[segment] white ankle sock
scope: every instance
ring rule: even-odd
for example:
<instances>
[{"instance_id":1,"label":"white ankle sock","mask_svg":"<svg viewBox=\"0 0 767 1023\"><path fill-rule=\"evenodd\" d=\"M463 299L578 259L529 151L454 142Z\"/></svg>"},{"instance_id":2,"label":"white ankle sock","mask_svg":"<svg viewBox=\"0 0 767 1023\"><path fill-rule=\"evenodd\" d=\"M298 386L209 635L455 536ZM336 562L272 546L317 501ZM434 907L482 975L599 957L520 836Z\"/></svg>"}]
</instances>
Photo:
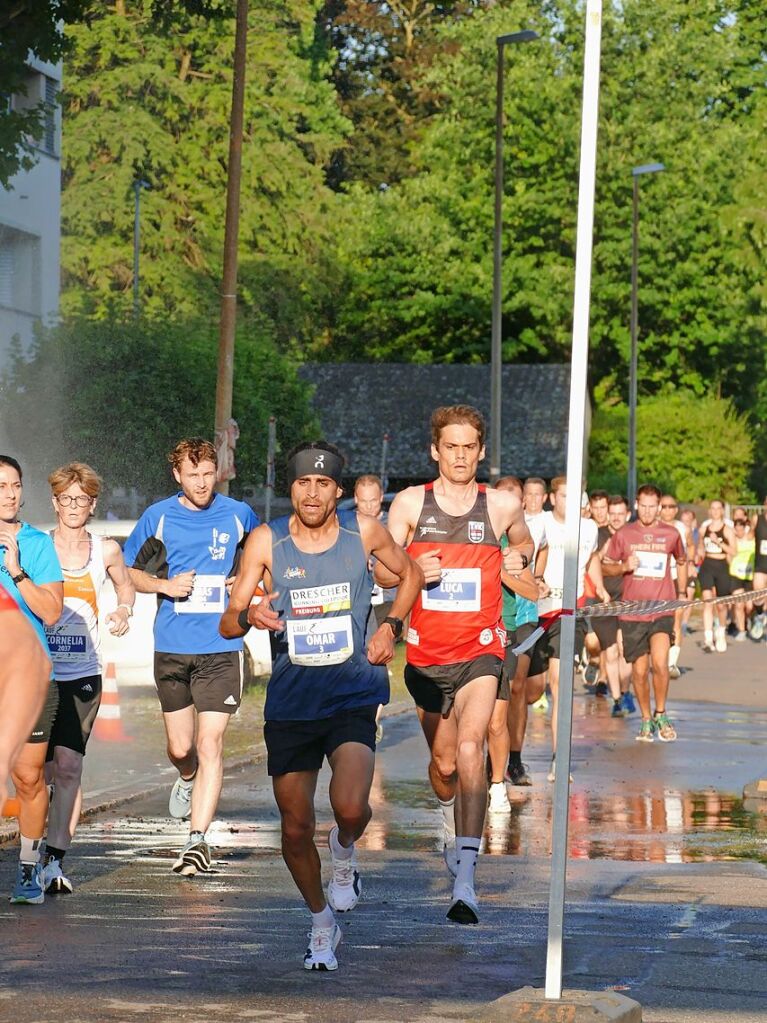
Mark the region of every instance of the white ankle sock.
<instances>
[{"instance_id":1,"label":"white ankle sock","mask_svg":"<svg viewBox=\"0 0 767 1023\"><path fill-rule=\"evenodd\" d=\"M455 840L456 831L455 818L455 797L447 801L438 800L443 819L444 837L447 844Z\"/></svg>"},{"instance_id":2,"label":"white ankle sock","mask_svg":"<svg viewBox=\"0 0 767 1023\"><path fill-rule=\"evenodd\" d=\"M462 836L456 838L456 845L458 861L455 885L467 884L473 887L476 863L479 852L480 838L473 836Z\"/></svg>"},{"instance_id":3,"label":"white ankle sock","mask_svg":"<svg viewBox=\"0 0 767 1023\"><path fill-rule=\"evenodd\" d=\"M335 922L335 918L330 906L326 904L323 910L318 913L311 913L313 928L325 928L332 927Z\"/></svg>"},{"instance_id":4,"label":"white ankle sock","mask_svg":"<svg viewBox=\"0 0 767 1023\"><path fill-rule=\"evenodd\" d=\"M331 831L329 837L330 846L333 857L337 859L350 859L354 851L354 843L347 848L342 846L338 839L338 829L334 827Z\"/></svg>"},{"instance_id":5,"label":"white ankle sock","mask_svg":"<svg viewBox=\"0 0 767 1023\"><path fill-rule=\"evenodd\" d=\"M40 847L42 838L31 839L21 835L20 838L21 843L20 848L19 861L25 863L38 863L39 859Z\"/></svg>"},{"instance_id":6,"label":"white ankle sock","mask_svg":"<svg viewBox=\"0 0 767 1023\"><path fill-rule=\"evenodd\" d=\"M680 647L675 644L670 647L668 659L668 663L670 667L677 665L680 654Z\"/></svg>"}]
</instances>

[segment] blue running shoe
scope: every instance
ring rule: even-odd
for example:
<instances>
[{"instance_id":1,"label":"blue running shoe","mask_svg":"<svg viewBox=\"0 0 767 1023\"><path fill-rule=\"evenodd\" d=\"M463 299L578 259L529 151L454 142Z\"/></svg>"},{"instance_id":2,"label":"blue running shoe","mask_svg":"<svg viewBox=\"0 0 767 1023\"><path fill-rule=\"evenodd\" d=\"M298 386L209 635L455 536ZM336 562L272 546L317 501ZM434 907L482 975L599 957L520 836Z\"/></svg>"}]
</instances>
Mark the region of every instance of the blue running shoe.
<instances>
[{"instance_id":1,"label":"blue running shoe","mask_svg":"<svg viewBox=\"0 0 767 1023\"><path fill-rule=\"evenodd\" d=\"M636 704L632 694L629 692L625 692L621 698L621 703L626 714L631 714L636 712Z\"/></svg>"},{"instance_id":2,"label":"blue running shoe","mask_svg":"<svg viewBox=\"0 0 767 1023\"><path fill-rule=\"evenodd\" d=\"M44 891L42 881L42 869L39 863L25 863L19 862L18 867L15 886L9 900L13 904L42 904L44 900Z\"/></svg>"}]
</instances>

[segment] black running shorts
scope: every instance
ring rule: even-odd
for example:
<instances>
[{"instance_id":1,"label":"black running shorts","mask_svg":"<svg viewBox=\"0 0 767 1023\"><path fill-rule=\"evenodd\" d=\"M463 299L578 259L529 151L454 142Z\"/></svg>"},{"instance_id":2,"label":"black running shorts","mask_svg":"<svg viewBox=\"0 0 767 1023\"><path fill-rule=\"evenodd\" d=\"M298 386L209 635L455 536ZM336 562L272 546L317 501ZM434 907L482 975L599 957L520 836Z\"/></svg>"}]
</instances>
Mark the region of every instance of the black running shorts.
<instances>
[{"instance_id":1,"label":"black running shorts","mask_svg":"<svg viewBox=\"0 0 767 1023\"><path fill-rule=\"evenodd\" d=\"M561 617L556 619L539 641L543 652L547 659L560 659L561 639ZM576 617L575 628L575 643L574 650L576 657L581 651L585 640L587 629L584 619Z\"/></svg>"},{"instance_id":2,"label":"black running shorts","mask_svg":"<svg viewBox=\"0 0 767 1023\"><path fill-rule=\"evenodd\" d=\"M601 650L605 651L610 647L617 643L618 631L619 626L617 616L594 616L591 620L593 631L597 637Z\"/></svg>"},{"instance_id":3,"label":"black running shorts","mask_svg":"<svg viewBox=\"0 0 767 1023\"><path fill-rule=\"evenodd\" d=\"M36 744L48 743L56 716L59 702L59 692L55 680L51 678L46 695L45 702L27 743Z\"/></svg>"},{"instance_id":4,"label":"black running shorts","mask_svg":"<svg viewBox=\"0 0 767 1023\"><path fill-rule=\"evenodd\" d=\"M57 681L59 700L58 709L51 733L46 760L52 761L55 747L60 746L84 755L89 738L100 706L102 689L102 675L94 675L74 680Z\"/></svg>"},{"instance_id":5,"label":"black running shorts","mask_svg":"<svg viewBox=\"0 0 767 1023\"><path fill-rule=\"evenodd\" d=\"M509 634L510 642L506 649L503 670L503 676L510 685L516 673L518 662L518 656L513 653L513 648L526 640L538 627L538 623L525 623ZM542 648L542 642L546 637L540 637L533 646L520 656L529 658L529 665L526 677L533 677L543 673L547 670L548 660Z\"/></svg>"},{"instance_id":6,"label":"black running shorts","mask_svg":"<svg viewBox=\"0 0 767 1023\"><path fill-rule=\"evenodd\" d=\"M196 654L192 655L158 652L154 656L154 670L156 687L163 712L169 713L192 706L199 712L213 711L234 714L240 705L242 692L242 653L238 651L226 651L212 654Z\"/></svg>"},{"instance_id":7,"label":"black running shorts","mask_svg":"<svg viewBox=\"0 0 767 1023\"><path fill-rule=\"evenodd\" d=\"M500 685L503 662L497 655L486 654L469 661L442 665L420 666L406 665L404 675L406 685L417 706L426 712L448 715L458 691L474 679L486 676L493 676Z\"/></svg>"},{"instance_id":8,"label":"black running shorts","mask_svg":"<svg viewBox=\"0 0 767 1023\"><path fill-rule=\"evenodd\" d=\"M657 618L653 621L639 621L628 619L621 620L620 624L623 640L623 652L626 662L632 663L650 652L650 640L653 635L660 634L668 636L670 643L673 642L674 630L674 615Z\"/></svg>"},{"instance_id":9,"label":"black running shorts","mask_svg":"<svg viewBox=\"0 0 767 1023\"><path fill-rule=\"evenodd\" d=\"M715 590L717 596L728 596L731 592L731 586L728 561L724 559L715 559L706 557L701 564L699 571L699 579L701 590Z\"/></svg>"},{"instance_id":10,"label":"black running shorts","mask_svg":"<svg viewBox=\"0 0 767 1023\"><path fill-rule=\"evenodd\" d=\"M375 751L376 719L378 704L338 712L327 719L302 721L298 720L269 720L264 723L264 734L267 751L267 773L272 777L294 772L319 771L325 757L329 757L337 748L346 743L360 743Z\"/></svg>"}]
</instances>

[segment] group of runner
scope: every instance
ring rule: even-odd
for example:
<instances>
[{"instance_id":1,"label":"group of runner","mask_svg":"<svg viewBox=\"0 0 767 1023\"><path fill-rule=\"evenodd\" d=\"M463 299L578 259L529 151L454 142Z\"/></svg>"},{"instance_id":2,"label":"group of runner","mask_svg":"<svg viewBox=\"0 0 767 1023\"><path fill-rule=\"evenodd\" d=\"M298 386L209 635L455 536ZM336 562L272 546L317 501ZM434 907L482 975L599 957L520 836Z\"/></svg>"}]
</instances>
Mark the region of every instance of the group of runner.
<instances>
[{"instance_id":1,"label":"group of runner","mask_svg":"<svg viewBox=\"0 0 767 1023\"><path fill-rule=\"evenodd\" d=\"M354 846L372 817L370 807L378 713L389 697L388 665L400 637L406 638L406 678L430 752L428 775L444 820L444 861L454 881L446 918L461 925L480 920L474 875L489 798L491 810L508 808L506 786L532 783L522 759L527 710L549 687L552 703L552 781L555 776L567 480L505 477L492 489L476 481L484 452L485 422L475 408L461 405L437 408L431 418L431 452L438 474L433 483L408 488L395 496L385 525L380 514L382 487L374 476L359 481L356 510L338 511L345 466L341 451L324 440L297 446L286 460L292 512L262 525L248 505L216 493L217 460L214 445L197 438L181 441L168 456L178 492L146 509L123 548L86 530L100 490L97 474L79 462L50 475L57 525L50 536L20 522L21 466L0 455L1 611L12 628L17 656L2 661L0 708L20 676L39 676L37 690L45 704L28 737L26 718L0 735L6 772L11 771L21 804L19 872L11 901L40 903L47 892L73 891L62 865L78 819L81 764L100 694L98 618L100 588L109 576L119 604L106 621L116 634L127 633L135 591L156 594L154 675L166 730L168 757L178 772L168 800L171 817L190 820L189 836L171 869L189 877L213 869L208 834L222 786L224 732L242 697L242 638L252 626L271 631L273 663L264 712L268 768L281 818L283 856L312 918L304 968L333 971L341 932L334 914L354 909L363 888ZM578 602L661 601L687 596L694 540L672 512L676 503L650 484L639 488L635 523L624 498L593 493L580 535ZM630 710L632 683L643 717L637 740L673 741L677 734L666 712L669 674L684 623L663 612L612 616L577 617L577 650L587 641L620 717ZM331 765L330 801L334 819L328 841L333 875L325 892L315 840L314 793L324 758ZM714 518L702 528L701 544L726 546L734 529ZM49 828L44 861L40 857L46 814ZM38 634L32 653L27 619Z\"/></svg>"}]
</instances>

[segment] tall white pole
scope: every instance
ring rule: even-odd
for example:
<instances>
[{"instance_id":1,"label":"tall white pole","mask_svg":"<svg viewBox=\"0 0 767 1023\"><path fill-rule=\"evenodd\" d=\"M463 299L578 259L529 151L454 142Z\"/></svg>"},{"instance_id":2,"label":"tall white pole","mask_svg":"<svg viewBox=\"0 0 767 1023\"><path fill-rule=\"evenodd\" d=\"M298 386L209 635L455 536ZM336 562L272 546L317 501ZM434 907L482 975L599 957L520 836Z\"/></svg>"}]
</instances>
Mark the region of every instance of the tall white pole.
<instances>
[{"instance_id":1,"label":"tall white pole","mask_svg":"<svg viewBox=\"0 0 767 1023\"><path fill-rule=\"evenodd\" d=\"M574 614L577 596L581 498L583 471L590 293L592 253L602 11L602 0L587 0L577 231L567 462L566 534L562 617L556 767L552 830L552 851L545 992L546 999L559 1000L562 992L563 932L567 861L569 778L571 756L575 626Z\"/></svg>"}]
</instances>

